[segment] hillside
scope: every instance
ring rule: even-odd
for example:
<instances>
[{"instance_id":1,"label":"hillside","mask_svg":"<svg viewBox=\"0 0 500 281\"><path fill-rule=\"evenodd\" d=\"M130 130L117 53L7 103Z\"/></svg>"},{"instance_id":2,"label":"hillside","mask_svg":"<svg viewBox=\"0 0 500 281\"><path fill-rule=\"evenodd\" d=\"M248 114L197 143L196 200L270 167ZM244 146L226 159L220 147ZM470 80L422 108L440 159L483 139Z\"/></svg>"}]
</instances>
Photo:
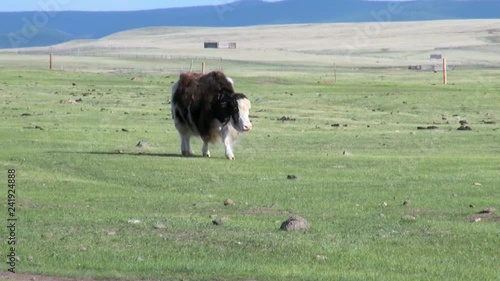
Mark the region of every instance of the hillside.
<instances>
[{"instance_id":1,"label":"hillside","mask_svg":"<svg viewBox=\"0 0 500 281\"><path fill-rule=\"evenodd\" d=\"M59 68L70 69L81 63L87 68L95 70L130 68L130 62L134 62L132 67L145 71L155 71L167 68L174 72L178 71L176 62L188 67L190 61L195 60L197 66L200 61L209 60L210 67L232 67L228 63L261 63L265 70L270 64L285 65L319 65L330 66L335 62L338 66L388 68L406 68L410 65L437 65L441 61L429 59L431 54L440 54L447 58L450 65L456 66L487 67L500 67L500 20L443 20L437 21L392 22L375 25L371 23L341 23L278 25L265 25L245 27L204 28L196 27L151 27L124 31L99 39L76 40L48 47L14 49L18 55L1 57L3 59L20 61L33 59L45 65L48 53L54 53ZM208 40L237 42L237 49L203 49L203 42ZM12 53L11 49L0 50L0 55ZM364 32L368 27L378 31L373 33Z\"/></svg>"},{"instance_id":2,"label":"hillside","mask_svg":"<svg viewBox=\"0 0 500 281\"><path fill-rule=\"evenodd\" d=\"M126 12L82 12L74 11L52 12L26 12L0 13L0 48L12 48L36 46L47 46L75 39L97 39L121 31L138 28L158 26L192 26L215 27L233 27L259 25L311 23L366 22L411 21L454 19L500 19L500 1L484 0L459 1L455 0L426 0L396 3L383 1L345 0L289 0L271 3L258 0L242 0L238 2L222 5Z\"/></svg>"}]
</instances>

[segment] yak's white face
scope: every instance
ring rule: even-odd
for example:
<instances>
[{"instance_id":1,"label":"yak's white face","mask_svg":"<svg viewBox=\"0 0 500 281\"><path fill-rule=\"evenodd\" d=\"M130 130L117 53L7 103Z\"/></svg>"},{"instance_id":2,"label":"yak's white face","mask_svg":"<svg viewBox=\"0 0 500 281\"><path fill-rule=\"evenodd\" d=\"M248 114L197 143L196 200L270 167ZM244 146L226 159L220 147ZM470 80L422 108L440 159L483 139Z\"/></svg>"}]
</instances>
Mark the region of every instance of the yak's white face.
<instances>
[{"instance_id":1,"label":"yak's white face","mask_svg":"<svg viewBox=\"0 0 500 281\"><path fill-rule=\"evenodd\" d=\"M252 129L252 125L250 121L249 115L251 107L251 103L250 102L247 98L237 99L238 104L239 116L239 120L237 120L239 129L243 131L249 131Z\"/></svg>"},{"instance_id":2,"label":"yak's white face","mask_svg":"<svg viewBox=\"0 0 500 281\"><path fill-rule=\"evenodd\" d=\"M238 126L237 130L240 131L249 131L252 129L252 125L250 121L249 115L251 107L251 103L250 102L247 98L242 98L244 99L238 99L237 102L238 102L239 120L235 120L236 123L237 121ZM227 81L233 85L234 87L234 82L232 78L226 76Z\"/></svg>"}]
</instances>

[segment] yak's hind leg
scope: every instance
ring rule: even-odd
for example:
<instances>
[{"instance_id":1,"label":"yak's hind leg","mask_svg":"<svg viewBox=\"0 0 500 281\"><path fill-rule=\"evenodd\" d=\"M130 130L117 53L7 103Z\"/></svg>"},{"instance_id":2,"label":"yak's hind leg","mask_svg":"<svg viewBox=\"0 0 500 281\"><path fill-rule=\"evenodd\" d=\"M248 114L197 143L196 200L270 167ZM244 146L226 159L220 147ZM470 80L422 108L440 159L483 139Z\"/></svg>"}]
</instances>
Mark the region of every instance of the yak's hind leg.
<instances>
[{"instance_id":1,"label":"yak's hind leg","mask_svg":"<svg viewBox=\"0 0 500 281\"><path fill-rule=\"evenodd\" d=\"M194 151L191 149L190 140L191 136L190 135L186 135L180 134L181 142L181 151L182 155L187 156L192 156L194 155Z\"/></svg>"},{"instance_id":2,"label":"yak's hind leg","mask_svg":"<svg viewBox=\"0 0 500 281\"><path fill-rule=\"evenodd\" d=\"M180 137L181 145L181 152L183 156L193 156L194 154L190 144L190 141L192 134L188 128L182 124L179 123L176 119L175 126L178 131Z\"/></svg>"},{"instance_id":3,"label":"yak's hind leg","mask_svg":"<svg viewBox=\"0 0 500 281\"><path fill-rule=\"evenodd\" d=\"M208 147L209 143L208 141L204 140L203 139L202 154L205 157L211 157L211 155Z\"/></svg>"}]
</instances>

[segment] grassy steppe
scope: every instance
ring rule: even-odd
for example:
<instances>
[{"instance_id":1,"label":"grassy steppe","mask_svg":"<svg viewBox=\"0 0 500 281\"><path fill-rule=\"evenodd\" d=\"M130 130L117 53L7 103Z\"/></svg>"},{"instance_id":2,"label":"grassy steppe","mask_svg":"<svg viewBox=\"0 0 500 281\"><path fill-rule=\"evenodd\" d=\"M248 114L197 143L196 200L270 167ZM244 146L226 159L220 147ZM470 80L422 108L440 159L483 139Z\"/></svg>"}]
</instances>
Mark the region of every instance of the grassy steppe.
<instances>
[{"instance_id":1,"label":"grassy steppe","mask_svg":"<svg viewBox=\"0 0 500 281\"><path fill-rule=\"evenodd\" d=\"M237 90L246 93L253 103L251 116L254 128L235 148L236 161L226 161L222 146L212 149L212 159L179 157L179 139L170 117L168 102L171 84L177 75L129 74L112 73L104 74L40 70L29 67L0 67L1 112L0 143L0 165L5 176L7 169L16 169L18 230L17 239L18 271L61 276L122 279L191 280L499 280L499 214L478 215L483 208L500 206L500 150L499 125L485 123L497 122L500 115L500 70L460 69L450 73L450 85L440 85L440 74L378 69L339 69L341 79L337 85L320 85L314 68L262 74L256 65L236 65L232 67ZM300 214L312 224L311 230L292 233L280 231L278 226L292 214ZM457 131L459 119L468 121L472 131ZM135 148L138 140L148 140L149 148ZM226 224L215 227L211 221L221 217ZM438 126L436 130L417 130L418 126ZM200 153L202 142L194 141L195 152ZM223 206L228 197L236 202L234 206ZM0 197L5 210L7 193L3 192ZM63 101L80 99L80 103L70 105ZM278 121L282 116L291 117L292 121ZM289 174L297 175L298 180L287 180ZM411 204L403 206L403 200L410 200ZM471 222L481 216L481 222Z\"/></svg>"}]
</instances>

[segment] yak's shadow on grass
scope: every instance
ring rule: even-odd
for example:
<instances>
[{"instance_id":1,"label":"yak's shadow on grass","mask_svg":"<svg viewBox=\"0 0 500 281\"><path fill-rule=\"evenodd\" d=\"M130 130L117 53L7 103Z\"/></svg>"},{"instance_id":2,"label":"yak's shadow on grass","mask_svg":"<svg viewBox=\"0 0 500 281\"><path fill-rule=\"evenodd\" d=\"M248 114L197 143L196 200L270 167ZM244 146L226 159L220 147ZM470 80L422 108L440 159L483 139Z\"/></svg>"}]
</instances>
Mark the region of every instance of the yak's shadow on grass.
<instances>
[{"instance_id":1,"label":"yak's shadow on grass","mask_svg":"<svg viewBox=\"0 0 500 281\"><path fill-rule=\"evenodd\" d=\"M201 156L185 156L181 154L165 153L158 153L138 152L126 152L110 151L112 152L106 151L92 151L90 152L81 152L93 155L115 155L132 156L136 156L157 157L178 158L193 158L200 157L201 159Z\"/></svg>"},{"instance_id":2,"label":"yak's shadow on grass","mask_svg":"<svg viewBox=\"0 0 500 281\"><path fill-rule=\"evenodd\" d=\"M165 153L158 153L138 152L134 152L112 151L58 151L53 151L49 153L76 154L101 155L126 156L133 156L154 157L177 158L187 159L190 158L205 158L200 155L186 156L185 156L181 154Z\"/></svg>"}]
</instances>

